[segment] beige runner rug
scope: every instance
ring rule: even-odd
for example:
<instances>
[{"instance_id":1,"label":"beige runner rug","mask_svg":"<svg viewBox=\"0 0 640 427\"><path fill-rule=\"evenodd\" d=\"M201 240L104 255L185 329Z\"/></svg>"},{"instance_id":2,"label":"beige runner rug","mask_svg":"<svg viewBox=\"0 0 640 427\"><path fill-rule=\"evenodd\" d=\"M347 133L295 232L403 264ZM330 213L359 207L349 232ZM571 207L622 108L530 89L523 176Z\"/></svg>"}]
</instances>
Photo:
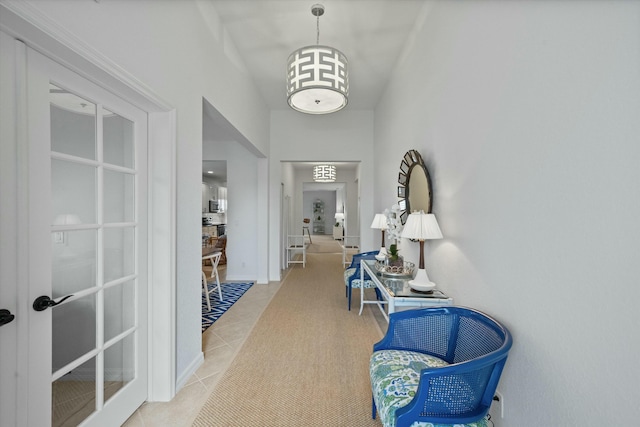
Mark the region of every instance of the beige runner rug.
<instances>
[{"instance_id":1,"label":"beige runner rug","mask_svg":"<svg viewBox=\"0 0 640 427\"><path fill-rule=\"evenodd\" d=\"M260 318L232 363L214 390L194 422L193 426L380 426L380 421L371 419L371 393L368 375L368 362L374 343L381 339L382 334L370 310L364 310L362 316L358 316L358 310L347 311L341 254L308 254L306 269L299 264L293 268Z\"/></svg>"},{"instance_id":2,"label":"beige runner rug","mask_svg":"<svg viewBox=\"0 0 640 427\"><path fill-rule=\"evenodd\" d=\"M329 235L312 235L312 243L307 248L307 254L312 253L342 253L342 248L339 241L333 239L333 236Z\"/></svg>"}]
</instances>

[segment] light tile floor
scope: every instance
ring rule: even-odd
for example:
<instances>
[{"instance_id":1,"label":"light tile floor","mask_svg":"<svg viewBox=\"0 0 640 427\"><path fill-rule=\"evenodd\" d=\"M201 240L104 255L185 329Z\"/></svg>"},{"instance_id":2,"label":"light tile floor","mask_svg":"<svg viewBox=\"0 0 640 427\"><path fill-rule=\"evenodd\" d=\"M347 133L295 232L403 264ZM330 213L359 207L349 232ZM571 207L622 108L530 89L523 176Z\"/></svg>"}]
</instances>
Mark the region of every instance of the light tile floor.
<instances>
[{"instance_id":1,"label":"light tile floor","mask_svg":"<svg viewBox=\"0 0 640 427\"><path fill-rule=\"evenodd\" d=\"M259 317L279 288L281 282L272 282L267 285L254 284L223 316L204 332L202 338L204 357L204 363L170 402L155 402L145 403L125 422L124 427L158 427L169 426L174 427L191 426L194 420L210 394L244 342ZM225 267L219 267L221 283L225 278L226 274Z\"/></svg>"}]
</instances>

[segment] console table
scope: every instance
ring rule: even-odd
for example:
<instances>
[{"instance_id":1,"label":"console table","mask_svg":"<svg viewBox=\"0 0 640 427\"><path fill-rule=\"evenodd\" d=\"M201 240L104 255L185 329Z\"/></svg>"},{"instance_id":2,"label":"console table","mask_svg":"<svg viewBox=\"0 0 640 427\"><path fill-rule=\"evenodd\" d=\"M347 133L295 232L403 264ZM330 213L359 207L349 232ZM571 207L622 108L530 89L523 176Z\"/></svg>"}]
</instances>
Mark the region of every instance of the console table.
<instances>
[{"instance_id":1,"label":"console table","mask_svg":"<svg viewBox=\"0 0 640 427\"><path fill-rule=\"evenodd\" d=\"M364 281L364 274L366 272L379 290L385 301L371 300L364 300L364 289L360 288L360 300L361 298L360 315L365 304L376 304L379 308L387 321L389 320L388 315L395 312L397 307L425 307L453 305L453 299L444 294L442 291L436 289L428 293L424 293L415 291L410 287L408 283L412 278L408 276L390 275L389 276L383 275L376 269L374 260L361 260L360 279ZM389 308L385 313L384 304Z\"/></svg>"}]
</instances>

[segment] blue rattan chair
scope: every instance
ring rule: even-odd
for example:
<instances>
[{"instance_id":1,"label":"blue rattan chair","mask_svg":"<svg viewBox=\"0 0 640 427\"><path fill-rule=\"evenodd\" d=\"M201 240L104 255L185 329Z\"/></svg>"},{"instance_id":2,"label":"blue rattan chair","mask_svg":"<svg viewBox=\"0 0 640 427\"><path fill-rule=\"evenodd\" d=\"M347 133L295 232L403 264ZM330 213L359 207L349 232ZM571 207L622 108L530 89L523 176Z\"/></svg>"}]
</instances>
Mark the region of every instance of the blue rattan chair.
<instances>
[{"instance_id":1,"label":"blue rattan chair","mask_svg":"<svg viewBox=\"0 0 640 427\"><path fill-rule=\"evenodd\" d=\"M388 330L384 338L374 346L370 362L370 372L373 399L372 416L375 420L376 408L384 427L403 427L415 425L444 426L460 425L477 426L486 426L486 417L498 384L512 341L509 331L495 320L476 310L459 307L438 307L403 311L391 314Z\"/></svg>"},{"instance_id":2,"label":"blue rattan chair","mask_svg":"<svg viewBox=\"0 0 640 427\"><path fill-rule=\"evenodd\" d=\"M351 264L347 268L344 273L344 278L346 289L346 295L348 298L348 310L350 310L351 304L352 288L376 288L376 294L378 298L381 298L379 291L374 283L366 273L364 277L364 284L361 283L360 276L360 261L364 259L375 259L375 255L377 255L379 251L372 251L355 254L353 255Z\"/></svg>"}]
</instances>

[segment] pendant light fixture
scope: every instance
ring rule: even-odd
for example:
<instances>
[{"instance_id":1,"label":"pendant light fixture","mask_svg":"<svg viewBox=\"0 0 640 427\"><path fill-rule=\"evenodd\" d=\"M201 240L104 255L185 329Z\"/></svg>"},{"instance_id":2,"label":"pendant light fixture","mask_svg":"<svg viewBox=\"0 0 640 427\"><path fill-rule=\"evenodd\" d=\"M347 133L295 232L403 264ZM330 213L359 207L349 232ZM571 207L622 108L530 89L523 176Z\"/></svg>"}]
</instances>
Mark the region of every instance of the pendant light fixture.
<instances>
[{"instance_id":1,"label":"pendant light fixture","mask_svg":"<svg viewBox=\"0 0 640 427\"><path fill-rule=\"evenodd\" d=\"M313 181L318 182L326 183L335 182L336 178L336 167L333 165L323 164L314 166L313 171Z\"/></svg>"},{"instance_id":2,"label":"pendant light fixture","mask_svg":"<svg viewBox=\"0 0 640 427\"><path fill-rule=\"evenodd\" d=\"M346 57L340 50L327 46L319 45L319 17L324 14L324 6L320 4L314 4L311 9L312 14L316 16L317 30L316 45L301 48L293 52L289 57L287 63L287 99L291 108L304 113L313 114L325 114L339 111L347 105L349 84L348 79L348 62Z\"/></svg>"}]
</instances>

